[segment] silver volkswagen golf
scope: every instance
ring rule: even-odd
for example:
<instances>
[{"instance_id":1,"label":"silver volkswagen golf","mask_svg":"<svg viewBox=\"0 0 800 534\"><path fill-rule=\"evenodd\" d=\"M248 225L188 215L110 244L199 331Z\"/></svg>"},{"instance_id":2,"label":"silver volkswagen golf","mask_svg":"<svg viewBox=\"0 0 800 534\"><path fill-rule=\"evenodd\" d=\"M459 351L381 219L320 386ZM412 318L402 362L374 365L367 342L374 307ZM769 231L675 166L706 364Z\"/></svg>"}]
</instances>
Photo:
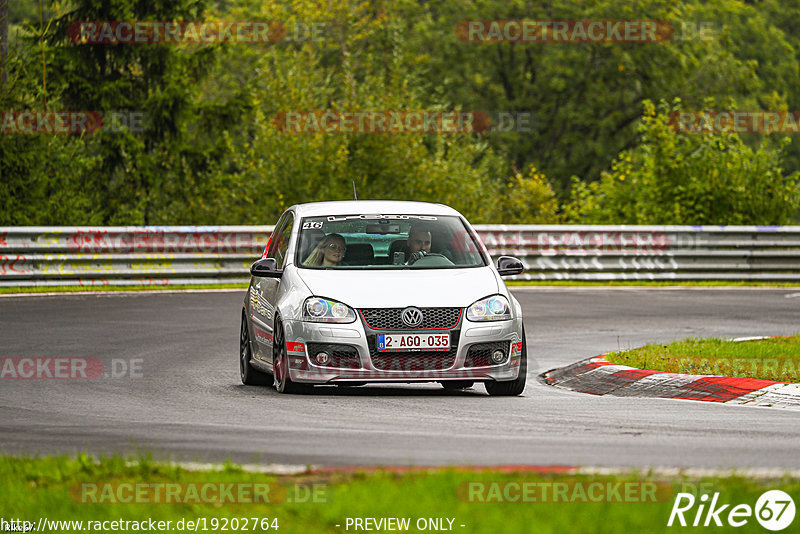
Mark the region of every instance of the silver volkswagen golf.
<instances>
[{"instance_id":1,"label":"silver volkswagen golf","mask_svg":"<svg viewBox=\"0 0 800 534\"><path fill-rule=\"evenodd\" d=\"M262 258L252 264L250 285L243 304L240 335L240 373L242 382L249 385L273 383L280 393L299 393L316 384L359 385L369 382L439 382L446 389L466 389L481 381L491 396L510 396L522 394L526 383L527 355L521 308L500 277L522 273L523 265L517 258L502 256L495 266L474 229L458 211L444 205L401 201L341 201L294 205L284 212L275 226Z\"/></svg>"}]
</instances>

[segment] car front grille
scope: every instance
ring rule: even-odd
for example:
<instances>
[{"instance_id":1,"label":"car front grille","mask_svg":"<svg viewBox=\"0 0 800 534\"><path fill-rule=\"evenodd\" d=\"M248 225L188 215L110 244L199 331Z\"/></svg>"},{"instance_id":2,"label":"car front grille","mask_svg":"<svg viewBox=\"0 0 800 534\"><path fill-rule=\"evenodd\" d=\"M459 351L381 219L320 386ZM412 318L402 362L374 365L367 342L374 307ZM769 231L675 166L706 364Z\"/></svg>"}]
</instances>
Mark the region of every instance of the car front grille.
<instances>
[{"instance_id":1,"label":"car front grille","mask_svg":"<svg viewBox=\"0 0 800 534\"><path fill-rule=\"evenodd\" d=\"M504 364L508 356L509 352L510 342L505 341L496 342L476 344L469 347L465 360L464 367L481 367ZM504 354L503 361L495 363L491 359L491 354L496 350L502 350Z\"/></svg>"},{"instance_id":2,"label":"car front grille","mask_svg":"<svg viewBox=\"0 0 800 534\"><path fill-rule=\"evenodd\" d=\"M446 370L453 366L455 362L455 354L450 351L445 352L418 352L400 353L396 352L388 353L381 353L372 357L372 362L374 367L379 370L388 371L400 371L404 372L413 371L423 371Z\"/></svg>"},{"instance_id":3,"label":"car front grille","mask_svg":"<svg viewBox=\"0 0 800 534\"><path fill-rule=\"evenodd\" d=\"M406 330L451 329L457 326L461 317L462 308L419 308L423 315L423 320L421 324L411 328L403 322L401 318L402 311L406 308L366 308L359 310L364 321L368 327L374 330Z\"/></svg>"},{"instance_id":4,"label":"car front grille","mask_svg":"<svg viewBox=\"0 0 800 534\"><path fill-rule=\"evenodd\" d=\"M332 368L357 369L361 368L361 362L356 347L350 345L321 343L307 343L307 352L313 363L319 367ZM314 358L318 352L325 352L329 355L329 359L327 363L323 365L316 363Z\"/></svg>"}]
</instances>

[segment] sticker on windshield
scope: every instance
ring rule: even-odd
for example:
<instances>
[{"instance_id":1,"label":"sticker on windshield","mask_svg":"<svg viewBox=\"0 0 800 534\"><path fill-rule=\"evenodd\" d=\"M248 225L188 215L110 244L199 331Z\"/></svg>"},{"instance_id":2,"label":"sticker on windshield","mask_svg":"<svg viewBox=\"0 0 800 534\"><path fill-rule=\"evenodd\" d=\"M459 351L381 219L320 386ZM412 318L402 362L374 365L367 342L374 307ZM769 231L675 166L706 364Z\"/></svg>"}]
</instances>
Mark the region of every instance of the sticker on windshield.
<instances>
[{"instance_id":1,"label":"sticker on windshield","mask_svg":"<svg viewBox=\"0 0 800 534\"><path fill-rule=\"evenodd\" d=\"M435 216L415 215L401 215L389 214L385 215L381 214L367 214L365 215L333 216L328 216L327 219L329 222L333 222L353 220L377 220L381 219L396 220L407 220L412 219L428 221L436 221L439 219Z\"/></svg>"},{"instance_id":2,"label":"sticker on windshield","mask_svg":"<svg viewBox=\"0 0 800 534\"><path fill-rule=\"evenodd\" d=\"M302 229L304 230L309 229L322 229L323 225L323 223L318 221L310 221L312 222L307 222L303 223Z\"/></svg>"}]
</instances>

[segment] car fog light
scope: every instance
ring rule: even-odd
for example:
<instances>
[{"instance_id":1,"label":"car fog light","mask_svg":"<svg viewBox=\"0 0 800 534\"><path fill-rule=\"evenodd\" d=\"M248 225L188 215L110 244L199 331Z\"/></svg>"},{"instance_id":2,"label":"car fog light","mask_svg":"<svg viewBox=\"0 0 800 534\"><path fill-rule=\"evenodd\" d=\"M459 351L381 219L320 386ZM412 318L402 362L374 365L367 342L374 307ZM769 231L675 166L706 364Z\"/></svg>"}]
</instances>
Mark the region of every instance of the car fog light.
<instances>
[{"instance_id":1,"label":"car fog light","mask_svg":"<svg viewBox=\"0 0 800 534\"><path fill-rule=\"evenodd\" d=\"M505 355L502 350L495 350L492 354L491 358L493 362L498 363L502 361L505 357Z\"/></svg>"},{"instance_id":2,"label":"car fog light","mask_svg":"<svg viewBox=\"0 0 800 534\"><path fill-rule=\"evenodd\" d=\"M315 357L316 363L320 365L324 365L328 363L329 359L329 355L325 352L318 352Z\"/></svg>"}]
</instances>

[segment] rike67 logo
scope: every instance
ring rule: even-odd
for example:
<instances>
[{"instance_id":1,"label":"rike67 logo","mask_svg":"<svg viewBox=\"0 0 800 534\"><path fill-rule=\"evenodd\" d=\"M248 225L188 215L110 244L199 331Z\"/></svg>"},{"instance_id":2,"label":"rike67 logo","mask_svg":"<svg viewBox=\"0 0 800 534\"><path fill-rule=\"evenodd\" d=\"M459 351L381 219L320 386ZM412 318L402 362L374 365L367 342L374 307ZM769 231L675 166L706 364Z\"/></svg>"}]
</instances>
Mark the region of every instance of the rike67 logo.
<instances>
[{"instance_id":1,"label":"rike67 logo","mask_svg":"<svg viewBox=\"0 0 800 534\"><path fill-rule=\"evenodd\" d=\"M735 505L720 502L720 492L714 492L709 501L709 495L705 493L698 498L690 493L677 493L668 521L667 526L719 526L728 525L734 527L740 527L746 525L754 517L763 528L772 531L781 531L791 525L795 516L795 504L791 496L780 490L769 490L762 494L757 500L754 508L747 504L739 504Z\"/></svg>"}]
</instances>

